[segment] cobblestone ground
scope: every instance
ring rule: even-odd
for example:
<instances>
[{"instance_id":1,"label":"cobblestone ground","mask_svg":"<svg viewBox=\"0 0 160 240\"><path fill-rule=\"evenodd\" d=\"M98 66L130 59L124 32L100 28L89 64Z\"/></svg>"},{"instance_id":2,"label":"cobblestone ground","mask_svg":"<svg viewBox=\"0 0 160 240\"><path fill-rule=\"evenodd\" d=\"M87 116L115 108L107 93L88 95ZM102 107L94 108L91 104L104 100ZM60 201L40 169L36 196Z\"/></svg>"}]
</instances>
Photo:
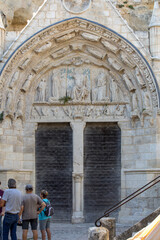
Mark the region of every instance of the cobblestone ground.
<instances>
[{"instance_id":1,"label":"cobblestone ground","mask_svg":"<svg viewBox=\"0 0 160 240\"><path fill-rule=\"evenodd\" d=\"M88 240L88 231L89 227L94 227L94 223L75 224L65 223L51 223L51 228L52 240ZM22 238L22 228L18 226L17 237L18 235L18 240L21 240ZM31 240L32 238L32 234L31 230L29 230L28 235L28 240L30 239ZM39 230L38 233L38 239L41 239L41 234Z\"/></svg>"}]
</instances>

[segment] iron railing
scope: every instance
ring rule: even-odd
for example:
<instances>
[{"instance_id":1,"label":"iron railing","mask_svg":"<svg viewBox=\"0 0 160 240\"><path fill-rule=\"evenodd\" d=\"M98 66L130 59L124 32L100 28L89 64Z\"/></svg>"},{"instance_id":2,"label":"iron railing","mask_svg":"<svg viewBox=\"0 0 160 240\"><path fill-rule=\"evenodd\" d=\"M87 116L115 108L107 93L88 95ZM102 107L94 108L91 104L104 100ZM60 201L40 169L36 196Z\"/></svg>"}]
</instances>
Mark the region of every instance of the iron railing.
<instances>
[{"instance_id":1,"label":"iron railing","mask_svg":"<svg viewBox=\"0 0 160 240\"><path fill-rule=\"evenodd\" d=\"M109 217L109 214L114 211L116 210L128 202L142 193L149 189L155 185L159 182L160 182L160 175L154 179L134 192L116 204L114 205L110 208L104 212L104 214L95 221L95 225L98 227L102 226L101 225L100 219L102 219L104 217Z\"/></svg>"}]
</instances>

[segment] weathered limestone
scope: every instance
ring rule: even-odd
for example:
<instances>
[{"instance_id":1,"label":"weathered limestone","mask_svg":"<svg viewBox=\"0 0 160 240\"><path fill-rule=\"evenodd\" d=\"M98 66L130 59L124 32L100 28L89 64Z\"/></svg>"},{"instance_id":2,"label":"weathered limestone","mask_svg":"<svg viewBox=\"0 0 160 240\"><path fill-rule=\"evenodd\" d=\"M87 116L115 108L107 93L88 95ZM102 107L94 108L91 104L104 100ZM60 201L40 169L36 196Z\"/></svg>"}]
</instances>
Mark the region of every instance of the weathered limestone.
<instances>
[{"instance_id":1,"label":"weathered limestone","mask_svg":"<svg viewBox=\"0 0 160 240\"><path fill-rule=\"evenodd\" d=\"M89 231L88 240L109 240L109 233L107 229L102 227L96 228L98 227L91 227L93 228L89 228Z\"/></svg>"},{"instance_id":2,"label":"weathered limestone","mask_svg":"<svg viewBox=\"0 0 160 240\"><path fill-rule=\"evenodd\" d=\"M108 217L104 217L106 218L103 218L100 220L101 226L102 227L106 228L109 232L109 240L113 240L116 235L116 219L114 218Z\"/></svg>"}]
</instances>

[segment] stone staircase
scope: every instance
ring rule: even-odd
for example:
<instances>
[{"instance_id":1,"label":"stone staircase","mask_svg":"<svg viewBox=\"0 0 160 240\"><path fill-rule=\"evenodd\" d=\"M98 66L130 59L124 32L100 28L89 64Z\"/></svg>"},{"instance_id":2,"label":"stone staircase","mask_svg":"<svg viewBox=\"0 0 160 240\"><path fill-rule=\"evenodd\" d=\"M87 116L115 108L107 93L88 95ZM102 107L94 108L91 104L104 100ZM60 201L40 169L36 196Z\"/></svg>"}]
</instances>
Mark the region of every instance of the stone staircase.
<instances>
[{"instance_id":1,"label":"stone staircase","mask_svg":"<svg viewBox=\"0 0 160 240\"><path fill-rule=\"evenodd\" d=\"M114 240L126 240L131 237L132 237L132 235L136 233L137 232L138 232L145 227L157 217L160 213L160 208L159 208L146 217L123 232L122 232L126 226L124 225L117 224L117 231L118 229L116 236L115 238L114 236ZM123 233L120 233L121 232Z\"/></svg>"}]
</instances>

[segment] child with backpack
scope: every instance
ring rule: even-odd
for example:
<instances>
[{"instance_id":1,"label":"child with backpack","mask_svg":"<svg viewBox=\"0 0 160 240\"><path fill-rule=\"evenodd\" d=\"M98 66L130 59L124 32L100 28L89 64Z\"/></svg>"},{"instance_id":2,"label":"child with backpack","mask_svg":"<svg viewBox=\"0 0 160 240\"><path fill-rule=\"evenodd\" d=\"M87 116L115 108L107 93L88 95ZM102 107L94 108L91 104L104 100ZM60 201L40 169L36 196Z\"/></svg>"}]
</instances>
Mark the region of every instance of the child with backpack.
<instances>
[{"instance_id":1,"label":"child with backpack","mask_svg":"<svg viewBox=\"0 0 160 240\"><path fill-rule=\"evenodd\" d=\"M48 193L46 190L42 190L40 195L41 199L45 202L46 206L43 211L39 214L39 221L40 229L42 236L42 240L46 240L46 232L47 234L48 240L51 240L51 236L50 227L51 216L53 215L53 211L54 211L52 206L51 205L49 200L47 199Z\"/></svg>"}]
</instances>

